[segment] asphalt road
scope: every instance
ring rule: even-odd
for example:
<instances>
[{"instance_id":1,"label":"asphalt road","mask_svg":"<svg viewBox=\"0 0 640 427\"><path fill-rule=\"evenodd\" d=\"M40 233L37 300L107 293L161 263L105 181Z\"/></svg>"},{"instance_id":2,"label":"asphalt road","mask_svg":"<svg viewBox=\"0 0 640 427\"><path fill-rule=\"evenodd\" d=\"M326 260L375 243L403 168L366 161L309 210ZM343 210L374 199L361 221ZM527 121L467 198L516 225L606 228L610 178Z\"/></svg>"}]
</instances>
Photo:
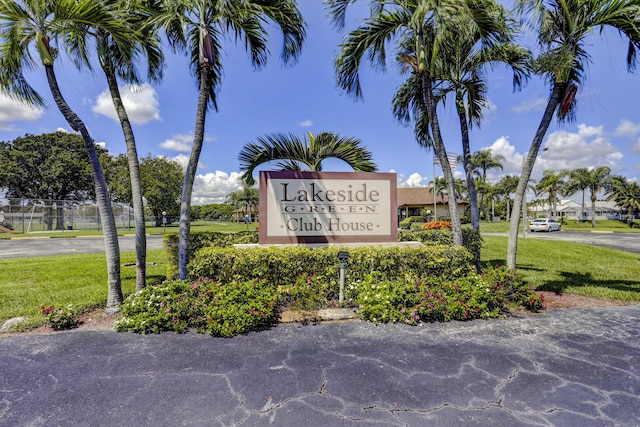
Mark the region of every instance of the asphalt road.
<instances>
[{"instance_id":1,"label":"asphalt road","mask_svg":"<svg viewBox=\"0 0 640 427\"><path fill-rule=\"evenodd\" d=\"M0 258L19 258L45 256L64 255L94 253L104 253L104 239L101 237L79 237L75 238L36 238L14 239L8 240L4 239L0 239ZM135 240L134 236L121 236L119 239L120 252L135 251ZM162 236L155 235L151 235L147 237L147 249L162 249Z\"/></svg>"},{"instance_id":2,"label":"asphalt road","mask_svg":"<svg viewBox=\"0 0 640 427\"><path fill-rule=\"evenodd\" d=\"M104 240L100 237L81 237L76 238L36 238L4 240L0 238L0 258L14 258L89 253L104 253ZM560 231L551 233L543 232L527 233L527 238L531 238L572 241L580 243L609 247L632 252L640 253L640 234L626 233L578 232ZM133 236L124 236L119 238L120 251L135 251L135 240ZM156 235L147 236L147 249L162 249L162 236ZM482 233L489 235L499 235L506 236L506 233Z\"/></svg>"},{"instance_id":3,"label":"asphalt road","mask_svg":"<svg viewBox=\"0 0 640 427\"><path fill-rule=\"evenodd\" d=\"M357 426L576 426L581 427L640 426L640 306L588 309L565 309L488 321L435 323L413 326L390 324L378 326L365 322L286 326L226 339L194 333L149 335L128 333L83 331L0 337L0 426Z\"/></svg>"},{"instance_id":4,"label":"asphalt road","mask_svg":"<svg viewBox=\"0 0 640 427\"><path fill-rule=\"evenodd\" d=\"M640 253L640 234L636 233L589 232L558 231L560 232L528 232L526 238L532 238L552 240L559 240L570 241L598 246L603 246L633 252ZM501 235L506 236L508 233L482 233L489 235ZM518 234L522 239L522 231Z\"/></svg>"}]
</instances>

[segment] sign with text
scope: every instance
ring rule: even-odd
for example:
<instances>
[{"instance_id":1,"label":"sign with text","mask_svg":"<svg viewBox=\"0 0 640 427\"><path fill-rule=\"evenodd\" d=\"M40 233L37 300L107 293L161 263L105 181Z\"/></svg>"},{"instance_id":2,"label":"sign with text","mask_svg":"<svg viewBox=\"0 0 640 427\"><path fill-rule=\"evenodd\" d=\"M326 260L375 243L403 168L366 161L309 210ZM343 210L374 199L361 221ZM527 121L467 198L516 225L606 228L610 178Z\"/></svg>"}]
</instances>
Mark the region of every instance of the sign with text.
<instances>
[{"instance_id":1,"label":"sign with text","mask_svg":"<svg viewBox=\"0 0 640 427\"><path fill-rule=\"evenodd\" d=\"M260 243L338 243L361 242L397 242L397 198L396 193L397 179L395 173L325 172L261 171L260 176L260 194L259 239Z\"/></svg>"}]
</instances>

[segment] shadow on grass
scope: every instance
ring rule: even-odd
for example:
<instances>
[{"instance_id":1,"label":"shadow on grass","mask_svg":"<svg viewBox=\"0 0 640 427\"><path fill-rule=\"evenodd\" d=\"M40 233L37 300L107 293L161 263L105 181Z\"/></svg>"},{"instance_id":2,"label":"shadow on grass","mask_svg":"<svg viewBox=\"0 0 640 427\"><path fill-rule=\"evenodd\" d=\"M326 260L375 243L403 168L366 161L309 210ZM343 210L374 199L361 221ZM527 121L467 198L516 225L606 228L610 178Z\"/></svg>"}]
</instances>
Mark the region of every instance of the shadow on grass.
<instances>
[{"instance_id":1,"label":"shadow on grass","mask_svg":"<svg viewBox=\"0 0 640 427\"><path fill-rule=\"evenodd\" d=\"M536 290L554 292L561 295L568 287L578 288L587 286L626 292L640 293L640 280L600 280L594 279L590 272L585 273L581 273L561 271L557 273L561 276L561 279L550 280L544 281L542 285L537 286ZM546 270L531 264L519 264L517 270L544 273ZM483 268L506 264L505 260L494 259L485 261L481 264Z\"/></svg>"},{"instance_id":2,"label":"shadow on grass","mask_svg":"<svg viewBox=\"0 0 640 427\"><path fill-rule=\"evenodd\" d=\"M589 286L619 291L640 293L640 281L634 280L597 280L593 278L591 273L559 272L562 279L558 280L551 280L546 282L537 288L539 290L554 292L561 295L567 287L578 287Z\"/></svg>"},{"instance_id":3,"label":"shadow on grass","mask_svg":"<svg viewBox=\"0 0 640 427\"><path fill-rule=\"evenodd\" d=\"M506 265L506 261L503 259L495 259L493 260L489 260L481 262L482 269L490 268L491 267L502 266ZM528 264L518 264L517 270L537 271L540 272L547 271L544 269L535 267L534 265Z\"/></svg>"}]
</instances>

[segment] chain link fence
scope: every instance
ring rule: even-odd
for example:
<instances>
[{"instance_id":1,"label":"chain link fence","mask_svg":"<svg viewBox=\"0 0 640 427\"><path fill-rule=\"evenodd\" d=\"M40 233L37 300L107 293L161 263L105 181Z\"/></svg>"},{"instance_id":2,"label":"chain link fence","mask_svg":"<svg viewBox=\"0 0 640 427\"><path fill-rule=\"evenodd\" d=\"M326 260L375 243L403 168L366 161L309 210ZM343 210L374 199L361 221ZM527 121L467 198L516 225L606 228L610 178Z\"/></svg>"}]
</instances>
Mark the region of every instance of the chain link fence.
<instances>
[{"instance_id":1,"label":"chain link fence","mask_svg":"<svg viewBox=\"0 0 640 427\"><path fill-rule=\"evenodd\" d=\"M59 200L14 200L4 200L0 199L0 227L22 233L45 232L59 230L100 230L101 226L99 210L96 203ZM133 210L130 206L121 204L112 205L115 221L118 228L130 229L134 228ZM150 220L153 225L153 219Z\"/></svg>"}]
</instances>

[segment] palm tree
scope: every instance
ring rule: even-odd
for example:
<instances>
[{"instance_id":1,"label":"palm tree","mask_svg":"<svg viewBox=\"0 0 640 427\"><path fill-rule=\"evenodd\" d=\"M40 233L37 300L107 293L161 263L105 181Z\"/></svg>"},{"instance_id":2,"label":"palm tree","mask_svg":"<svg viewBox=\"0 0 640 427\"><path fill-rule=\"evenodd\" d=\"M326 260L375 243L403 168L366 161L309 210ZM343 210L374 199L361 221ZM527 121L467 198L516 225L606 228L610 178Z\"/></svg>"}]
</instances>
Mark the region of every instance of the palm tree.
<instances>
[{"instance_id":1,"label":"palm tree","mask_svg":"<svg viewBox=\"0 0 640 427\"><path fill-rule=\"evenodd\" d=\"M434 89L438 76L439 63L446 59L440 54L447 41L457 36L462 28L472 33L481 25L487 41L498 38L501 30L491 16L490 0L483 1L435 0L394 1L371 0L371 15L357 29L350 32L345 38L336 62L338 85L349 94L357 98L363 97L359 77L362 58L368 58L377 68L384 68L386 60L386 43L397 42L399 47L404 49L404 62L413 74L412 85L416 94L420 94L421 122L428 125L428 129L423 129L422 134L428 137L441 163L449 194L452 199L456 199L453 175L448 162L447 152L441 133L436 108ZM336 24L343 25L346 9L355 0L328 0L330 12ZM462 234L459 213L456 205L451 211L454 245L462 245Z\"/></svg>"},{"instance_id":2,"label":"palm tree","mask_svg":"<svg viewBox=\"0 0 640 427\"><path fill-rule=\"evenodd\" d=\"M249 215L252 211L252 207L258 206L259 198L259 193L257 189L246 184L245 184L241 190L234 191L226 196L225 203L229 204L233 206L237 209L243 208L245 215Z\"/></svg>"},{"instance_id":3,"label":"palm tree","mask_svg":"<svg viewBox=\"0 0 640 427\"><path fill-rule=\"evenodd\" d=\"M564 177L568 175L568 171L562 171L557 173L552 170L545 170L541 179L536 186L535 189L537 195L548 194L548 201L551 207L551 217L557 217L557 201L561 195L565 194L567 185Z\"/></svg>"},{"instance_id":4,"label":"palm tree","mask_svg":"<svg viewBox=\"0 0 640 427\"><path fill-rule=\"evenodd\" d=\"M106 5L90 0L30 0L18 2L4 0L0 5L0 88L5 94L29 104L43 105L43 99L28 82L23 71L42 64L46 74L48 85L56 105L71 128L82 135L93 171L96 193L96 201L99 208L104 238L108 277L107 313L117 312L123 300L120 275L120 256L115 222L110 202L105 178L98 156L95 143L83 121L71 108L60 91L54 65L59 56L59 51L54 43L66 41L70 47L84 36L77 29L88 25L103 29L111 34L124 34L127 27L119 20ZM126 39L118 37L117 42L126 47ZM37 51L39 56L36 60L31 54Z\"/></svg>"},{"instance_id":5,"label":"palm tree","mask_svg":"<svg viewBox=\"0 0 640 427\"><path fill-rule=\"evenodd\" d=\"M146 233L142 186L140 175L140 166L134 134L129 118L122 99L118 82L118 78L127 83L139 84L141 80L135 66L139 57L144 54L147 58L148 68L148 75L151 80L159 80L162 74L162 54L159 48L160 42L158 38L145 23L148 18L148 13L141 5L129 2L118 10L120 19L128 24L126 34L118 34L117 37L128 37L135 42L124 49L117 43L113 35L101 28L96 28L93 34L96 41L97 52L100 65L105 75L110 93L123 133L127 150L127 155L131 186L135 228L136 266L136 292L146 287Z\"/></svg>"},{"instance_id":6,"label":"palm tree","mask_svg":"<svg viewBox=\"0 0 640 427\"><path fill-rule=\"evenodd\" d=\"M581 190L583 191L582 213L581 217L584 217L584 191L588 188L590 192L591 208L591 218L592 228L596 228L595 213L595 204L597 200L597 195L604 187L610 178L610 168L606 166L600 166L596 168L579 168L570 172L570 181L567 183L569 192Z\"/></svg>"},{"instance_id":7,"label":"palm tree","mask_svg":"<svg viewBox=\"0 0 640 427\"><path fill-rule=\"evenodd\" d=\"M257 143L247 143L240 152L238 158L240 162L240 171L244 171L242 178L244 182L250 185L254 184L253 172L260 165L272 161L278 161L276 166L282 170L303 170L302 164L307 171L322 171L322 162L330 157L342 160L356 171L365 172L371 172L377 169L376 164L372 162L372 154L362 144L360 140L354 138L344 137L328 132L322 132L316 135L309 132L304 140L292 134L272 134L257 138Z\"/></svg>"},{"instance_id":8,"label":"palm tree","mask_svg":"<svg viewBox=\"0 0 640 427\"><path fill-rule=\"evenodd\" d=\"M442 177L436 177L428 183L432 186L430 188L430 192L435 195L436 198L439 197L443 206L445 202L444 197L447 192L447 185L446 180ZM437 218L437 212L434 206L434 219Z\"/></svg>"},{"instance_id":9,"label":"palm tree","mask_svg":"<svg viewBox=\"0 0 640 427\"><path fill-rule=\"evenodd\" d=\"M634 213L640 209L640 185L637 183L628 181L625 177L619 176L613 176L604 184L605 193L607 196L607 200L614 200L617 205L628 213L627 221L631 223Z\"/></svg>"},{"instance_id":10,"label":"palm tree","mask_svg":"<svg viewBox=\"0 0 640 427\"><path fill-rule=\"evenodd\" d=\"M510 206L511 196L515 191L518 183L518 177L515 175L507 175L502 177L496 185L497 191L501 194L505 196L506 204L506 216L508 221L513 215L513 213L517 212L515 204L511 210Z\"/></svg>"},{"instance_id":11,"label":"palm tree","mask_svg":"<svg viewBox=\"0 0 640 427\"><path fill-rule=\"evenodd\" d=\"M253 67L258 68L265 66L269 53L267 43L267 38L272 24L281 30L283 38L283 49L282 56L286 63L294 61L299 53L305 36L305 27L303 19L294 0L255 0L233 1L183 0L171 0L164 2L161 13L153 22L165 31L171 45L177 51L187 52L191 59L191 71L195 76L199 86L193 146L186 170L181 199L179 230L178 278L186 280L190 230L190 210L192 190L200 155L203 145L207 112L210 108L217 109L217 91L222 81L222 70L223 44L226 37L243 43L250 56Z\"/></svg>"},{"instance_id":12,"label":"palm tree","mask_svg":"<svg viewBox=\"0 0 640 427\"><path fill-rule=\"evenodd\" d=\"M489 148L485 148L473 153L471 157L471 164L476 176L478 176L483 184L487 184L487 172L492 169L503 170L503 167L505 160L504 156L499 154L493 154L493 150ZM479 215L482 216L482 211L484 204L485 192L481 191L480 210Z\"/></svg>"},{"instance_id":13,"label":"palm tree","mask_svg":"<svg viewBox=\"0 0 640 427\"><path fill-rule=\"evenodd\" d=\"M484 34L479 31L468 33L462 32L443 46L442 55L449 60L440 63L443 67L439 76L435 94L437 100L441 100L444 104L449 94L453 95L461 133L463 153L458 158L463 164L469 195L472 229L479 230L480 215L474 178L473 157L470 150L469 131L475 123L479 128L483 115L483 110L487 105L486 71L501 63L510 66L513 72L513 81L514 89L519 89L522 83L527 77L527 66L530 55L528 50L511 42L511 30L507 25L507 20L502 6L496 3L489 3L495 10L492 14L503 25L500 43L485 43Z\"/></svg>"},{"instance_id":14,"label":"palm tree","mask_svg":"<svg viewBox=\"0 0 640 427\"><path fill-rule=\"evenodd\" d=\"M541 47L541 52L534 64L536 72L546 77L551 85L550 97L524 162L514 202L517 206L521 206L537 155L554 114L561 121L574 119L575 97L579 86L585 78L584 71L589 63L589 56L586 50L588 35L600 33L606 27L613 27L630 42L626 58L628 68L631 72L635 67L636 56L640 47L640 7L636 1L609 0L517 0L521 13L532 12L538 28L538 41ZM516 263L519 217L511 217L507 253L507 267L515 270Z\"/></svg>"}]
</instances>

